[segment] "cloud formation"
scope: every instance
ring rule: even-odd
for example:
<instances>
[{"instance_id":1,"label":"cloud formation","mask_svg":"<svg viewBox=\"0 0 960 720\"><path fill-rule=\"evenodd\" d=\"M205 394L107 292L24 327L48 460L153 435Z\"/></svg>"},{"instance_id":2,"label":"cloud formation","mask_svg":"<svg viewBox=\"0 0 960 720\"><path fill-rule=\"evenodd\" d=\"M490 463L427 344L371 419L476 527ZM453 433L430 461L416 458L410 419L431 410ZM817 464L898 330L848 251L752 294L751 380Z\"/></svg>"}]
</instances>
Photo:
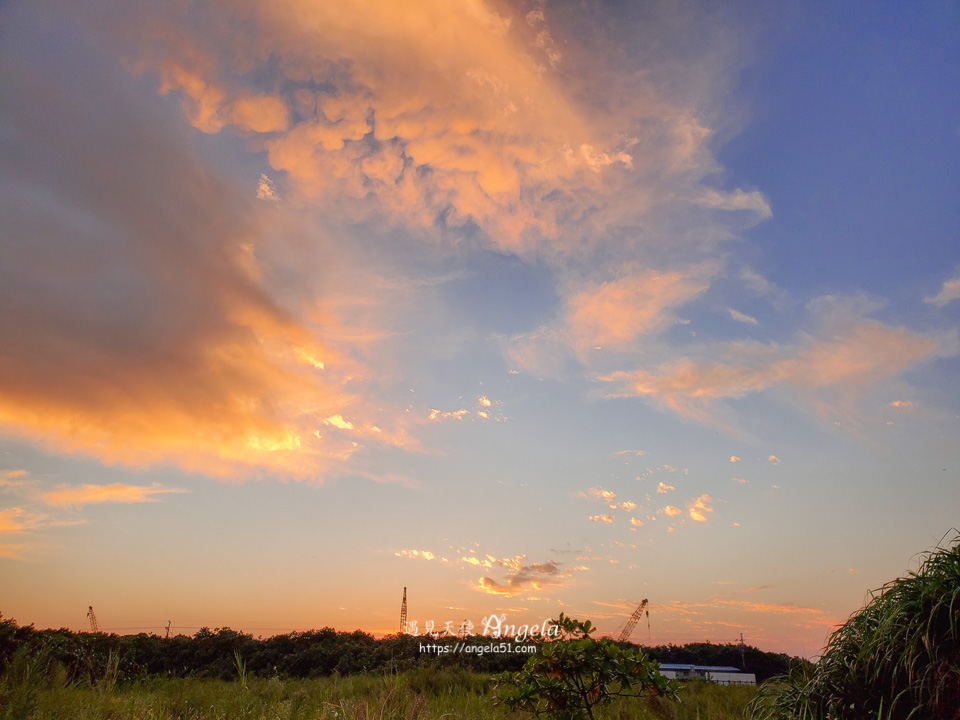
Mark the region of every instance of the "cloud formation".
<instances>
[{"instance_id":1,"label":"cloud formation","mask_svg":"<svg viewBox=\"0 0 960 720\"><path fill-rule=\"evenodd\" d=\"M572 575L572 570L562 568L562 564L555 561L527 564L522 562L525 558L517 558L512 562L498 561L494 564L501 564L509 569L503 581L487 576L481 577L474 589L488 594L510 596L531 590L541 590L548 586L556 586L563 585Z\"/></svg>"},{"instance_id":2,"label":"cloud formation","mask_svg":"<svg viewBox=\"0 0 960 720\"><path fill-rule=\"evenodd\" d=\"M190 492L184 489L163 487L159 483L155 483L150 486L138 486L115 483L108 485L95 485L89 484L78 486L63 486L54 490L42 493L40 497L42 501L48 505L56 507L81 507L89 504L112 503L119 503L128 504L158 501L156 495Z\"/></svg>"},{"instance_id":3,"label":"cloud formation","mask_svg":"<svg viewBox=\"0 0 960 720\"><path fill-rule=\"evenodd\" d=\"M924 302L936 305L939 309L951 302L960 298L960 277L945 280L936 296L924 297Z\"/></svg>"},{"instance_id":4,"label":"cloud formation","mask_svg":"<svg viewBox=\"0 0 960 720\"><path fill-rule=\"evenodd\" d=\"M710 347L703 357L686 356L663 363L656 368L614 372L602 378L618 387L613 397L645 397L685 418L702 422L716 422L711 409L717 401L739 398L780 386L793 390L802 403L811 396L819 399L817 409L831 409L830 395L846 398L871 390L881 382L898 374L915 362L934 354L938 347L937 341L902 327L892 327L868 318L845 317L841 322L827 324L818 335L805 335L791 345L742 341L719 343Z\"/></svg>"}]
</instances>

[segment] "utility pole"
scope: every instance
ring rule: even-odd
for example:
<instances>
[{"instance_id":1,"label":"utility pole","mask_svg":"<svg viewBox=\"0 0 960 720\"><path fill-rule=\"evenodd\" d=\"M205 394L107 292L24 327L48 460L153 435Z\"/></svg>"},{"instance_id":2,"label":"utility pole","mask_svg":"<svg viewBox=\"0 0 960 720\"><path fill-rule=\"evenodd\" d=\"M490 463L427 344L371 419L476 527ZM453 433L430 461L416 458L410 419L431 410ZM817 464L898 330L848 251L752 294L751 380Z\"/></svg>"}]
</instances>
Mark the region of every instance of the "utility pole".
<instances>
[{"instance_id":1,"label":"utility pole","mask_svg":"<svg viewBox=\"0 0 960 720\"><path fill-rule=\"evenodd\" d=\"M740 641L739 646L740 644L741 662L741 670L745 670L745 652L744 641L742 631L740 634Z\"/></svg>"},{"instance_id":2,"label":"utility pole","mask_svg":"<svg viewBox=\"0 0 960 720\"><path fill-rule=\"evenodd\" d=\"M165 639L169 637L169 633L172 621L168 619L168 624L166 627L165 635Z\"/></svg>"},{"instance_id":3,"label":"utility pole","mask_svg":"<svg viewBox=\"0 0 960 720\"><path fill-rule=\"evenodd\" d=\"M401 608L400 621L400 633L404 633L406 631L407 619L407 596L406 592L407 588L404 586L403 592L403 596Z\"/></svg>"}]
</instances>

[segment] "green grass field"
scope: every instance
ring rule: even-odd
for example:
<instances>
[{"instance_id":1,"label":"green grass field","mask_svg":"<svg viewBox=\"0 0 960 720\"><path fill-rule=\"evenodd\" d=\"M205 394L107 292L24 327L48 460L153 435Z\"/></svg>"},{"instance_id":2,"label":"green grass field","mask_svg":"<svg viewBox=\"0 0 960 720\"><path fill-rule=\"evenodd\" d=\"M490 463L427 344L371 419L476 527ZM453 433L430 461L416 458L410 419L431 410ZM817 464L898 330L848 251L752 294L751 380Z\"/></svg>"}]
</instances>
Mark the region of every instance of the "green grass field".
<instances>
[{"instance_id":1,"label":"green grass field","mask_svg":"<svg viewBox=\"0 0 960 720\"><path fill-rule=\"evenodd\" d=\"M235 681L191 679L158 679L123 685L67 684L48 674L25 678L18 686L4 688L5 699L0 718L51 720L321 720L439 720L443 718L489 720L530 718L497 704L494 677L453 668L440 669L426 668L397 675L332 677L312 680L291 680L251 678ZM747 704L758 694L755 687L725 687L692 682L684 687L680 703L655 698L620 700L601 710L598 717L607 720L675 719L679 720L745 718Z\"/></svg>"}]
</instances>

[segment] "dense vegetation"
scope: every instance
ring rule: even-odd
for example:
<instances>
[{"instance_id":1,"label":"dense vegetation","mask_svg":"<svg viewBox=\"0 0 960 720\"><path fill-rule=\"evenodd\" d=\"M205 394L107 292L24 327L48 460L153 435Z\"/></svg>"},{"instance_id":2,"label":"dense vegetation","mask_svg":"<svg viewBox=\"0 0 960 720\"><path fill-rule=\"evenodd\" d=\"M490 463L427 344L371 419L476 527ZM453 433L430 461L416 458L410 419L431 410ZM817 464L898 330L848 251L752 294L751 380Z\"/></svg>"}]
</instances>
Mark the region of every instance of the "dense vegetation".
<instances>
[{"instance_id":1,"label":"dense vegetation","mask_svg":"<svg viewBox=\"0 0 960 720\"><path fill-rule=\"evenodd\" d=\"M5 668L18 650L61 665L71 681L91 681L102 676L112 661L117 664L117 678L120 683L152 677L198 677L231 680L238 676L238 657L246 674L259 677L310 678L361 673L390 673L426 667L461 667L478 672L495 673L521 670L528 655L503 652L503 639L471 636L469 644L490 648L484 653L437 655L419 651L422 642L456 642L452 639L434 641L407 635L389 636L378 640L364 632L340 632L330 629L286 634L260 639L226 628L212 630L202 629L193 636L119 635L104 633L78 633L67 630L40 630L0 617L0 672ZM739 646L700 643L686 646L664 646L645 649L650 658L663 662L739 665ZM757 674L758 680L788 671L790 657L746 647L747 670Z\"/></svg>"},{"instance_id":2,"label":"dense vegetation","mask_svg":"<svg viewBox=\"0 0 960 720\"><path fill-rule=\"evenodd\" d=\"M0 720L530 720L528 716L496 702L493 676L457 668L432 666L395 674L336 676L304 680L254 677L229 681L199 678L152 679L112 686L109 675L98 679L93 685L85 682L69 683L54 670L0 679ZM753 686L729 687L692 683L684 687L679 703L658 698L618 699L596 713L596 720L729 720L744 717L745 709L758 690Z\"/></svg>"},{"instance_id":3,"label":"dense vegetation","mask_svg":"<svg viewBox=\"0 0 960 720\"><path fill-rule=\"evenodd\" d=\"M873 594L872 599L832 635L817 665L801 668L765 688L755 707L754 717L765 720L789 720L801 718L903 720L914 718L960 719L960 536L948 547L940 547L926 555L917 571L891 582Z\"/></svg>"}]
</instances>

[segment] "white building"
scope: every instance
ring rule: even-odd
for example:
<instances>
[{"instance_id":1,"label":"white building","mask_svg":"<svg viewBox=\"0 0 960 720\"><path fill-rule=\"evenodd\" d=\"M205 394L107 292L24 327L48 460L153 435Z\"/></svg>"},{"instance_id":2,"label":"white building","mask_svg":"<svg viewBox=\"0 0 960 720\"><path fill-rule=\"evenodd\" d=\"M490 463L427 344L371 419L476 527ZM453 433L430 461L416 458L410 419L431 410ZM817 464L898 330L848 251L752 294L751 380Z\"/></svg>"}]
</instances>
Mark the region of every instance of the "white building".
<instances>
[{"instance_id":1,"label":"white building","mask_svg":"<svg viewBox=\"0 0 960 720\"><path fill-rule=\"evenodd\" d=\"M659 670L664 677L681 680L698 679L723 685L756 685L756 680L755 674L742 672L736 667L728 666L703 666L688 664L661 664Z\"/></svg>"}]
</instances>

